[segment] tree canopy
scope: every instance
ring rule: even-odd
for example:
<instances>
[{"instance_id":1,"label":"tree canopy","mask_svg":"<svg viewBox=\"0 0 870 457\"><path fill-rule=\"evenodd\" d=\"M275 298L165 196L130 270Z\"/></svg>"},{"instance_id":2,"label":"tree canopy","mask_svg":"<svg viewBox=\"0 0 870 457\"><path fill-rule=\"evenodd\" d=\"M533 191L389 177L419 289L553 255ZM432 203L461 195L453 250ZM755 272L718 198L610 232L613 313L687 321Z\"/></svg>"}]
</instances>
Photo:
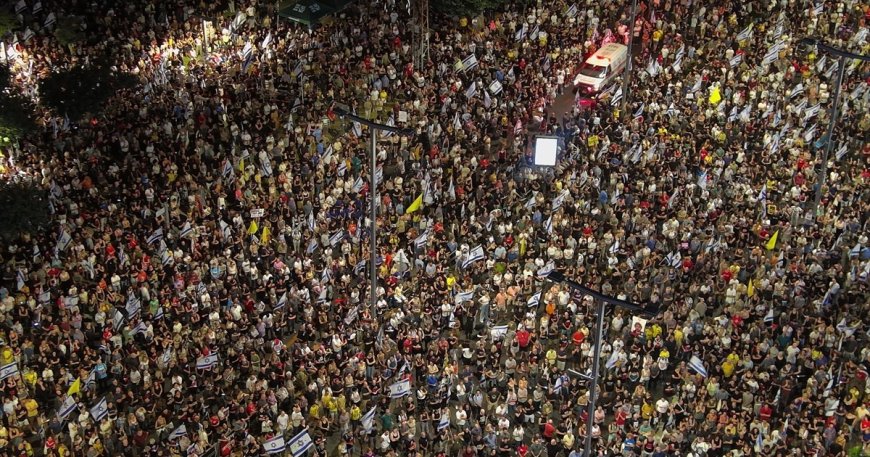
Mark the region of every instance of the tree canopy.
<instances>
[{"instance_id":1,"label":"tree canopy","mask_svg":"<svg viewBox=\"0 0 870 457\"><path fill-rule=\"evenodd\" d=\"M30 100L19 93L10 85L11 75L8 67L0 65L0 146L17 140L36 128L34 113L34 105Z\"/></svg>"},{"instance_id":2,"label":"tree canopy","mask_svg":"<svg viewBox=\"0 0 870 457\"><path fill-rule=\"evenodd\" d=\"M99 113L107 101L119 91L134 86L137 80L132 75L113 72L111 68L106 65L95 65L93 66L80 66L54 72L40 82L40 96L43 104L54 111L59 115L65 115L74 121Z\"/></svg>"},{"instance_id":3,"label":"tree canopy","mask_svg":"<svg viewBox=\"0 0 870 457\"><path fill-rule=\"evenodd\" d=\"M34 233L47 225L50 221L49 201L47 192L39 187L34 182L26 181L17 182L4 180L0 180L0 239L11 240L16 238L25 233Z\"/></svg>"}]
</instances>

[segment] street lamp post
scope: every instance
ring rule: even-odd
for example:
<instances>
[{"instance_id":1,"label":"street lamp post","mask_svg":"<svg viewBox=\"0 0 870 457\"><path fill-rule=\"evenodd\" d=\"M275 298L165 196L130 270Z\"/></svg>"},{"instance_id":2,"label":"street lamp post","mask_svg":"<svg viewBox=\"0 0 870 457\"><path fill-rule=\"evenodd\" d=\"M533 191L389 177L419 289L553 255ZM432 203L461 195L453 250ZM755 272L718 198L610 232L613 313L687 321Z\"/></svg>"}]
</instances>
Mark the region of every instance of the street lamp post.
<instances>
[{"instance_id":1,"label":"street lamp post","mask_svg":"<svg viewBox=\"0 0 870 457\"><path fill-rule=\"evenodd\" d=\"M623 116L625 115L630 87L630 81L633 70L633 44L636 19L637 5L637 0L633 0L632 3L629 30L629 39L627 47L627 55L626 66L624 70L622 93L622 99L620 111Z\"/></svg>"},{"instance_id":2,"label":"street lamp post","mask_svg":"<svg viewBox=\"0 0 870 457\"><path fill-rule=\"evenodd\" d=\"M403 136L412 136L415 132L411 129L406 129L373 122L350 112L347 108L337 104L333 106L333 111L339 116L367 126L370 131L370 195L371 199L370 210L370 216L371 222L370 231L370 305L372 310L376 309L377 296L376 292L377 284L377 267L376 263L377 255L376 223L377 213L377 202L378 198L376 177L377 159L377 135L378 131L394 133Z\"/></svg>"},{"instance_id":3,"label":"street lamp post","mask_svg":"<svg viewBox=\"0 0 870 457\"><path fill-rule=\"evenodd\" d=\"M807 38L801 39L801 43L808 46L813 46L827 53L838 57L838 71L836 84L834 90L834 96L831 108L830 120L825 138L825 144L822 161L822 165L811 212L807 220L814 221L816 217L821 201L823 190L826 183L829 157L833 147L833 137L839 114L840 104L841 86L843 81L847 60L860 60L866 62L870 62L870 56L861 55L852 53L833 47L822 42L818 38Z\"/></svg>"},{"instance_id":4,"label":"street lamp post","mask_svg":"<svg viewBox=\"0 0 870 457\"><path fill-rule=\"evenodd\" d=\"M607 296L586 287L567 277L561 272L554 270L548 274L547 279L553 282L563 284L575 291L592 297L597 305L596 327L594 340L592 372L590 376L580 375L588 381L588 389L589 395L584 450L583 457L591 457L592 453L592 430L594 423L594 415L596 407L596 393L600 367L600 355L603 336L604 318L607 304L624 309L633 313L650 318L658 314L658 308L644 308L638 305L612 297Z\"/></svg>"}]
</instances>

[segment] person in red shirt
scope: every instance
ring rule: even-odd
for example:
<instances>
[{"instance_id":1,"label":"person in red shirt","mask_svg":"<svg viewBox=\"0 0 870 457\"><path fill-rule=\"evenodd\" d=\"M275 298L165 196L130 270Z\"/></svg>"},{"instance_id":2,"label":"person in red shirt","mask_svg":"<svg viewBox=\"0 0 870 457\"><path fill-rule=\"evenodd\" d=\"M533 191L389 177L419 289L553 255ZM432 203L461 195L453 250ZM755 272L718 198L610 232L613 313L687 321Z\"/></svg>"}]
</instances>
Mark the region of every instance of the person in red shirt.
<instances>
[{"instance_id":1,"label":"person in red shirt","mask_svg":"<svg viewBox=\"0 0 870 457\"><path fill-rule=\"evenodd\" d=\"M517 341L521 349L525 349L528 345L530 341L531 335L529 331L524 328L520 328L516 334Z\"/></svg>"},{"instance_id":2,"label":"person in red shirt","mask_svg":"<svg viewBox=\"0 0 870 457\"><path fill-rule=\"evenodd\" d=\"M544 425L543 429L542 434L546 441L552 439L555 434L556 430L555 426L552 423L552 419L549 419Z\"/></svg>"},{"instance_id":3,"label":"person in red shirt","mask_svg":"<svg viewBox=\"0 0 870 457\"><path fill-rule=\"evenodd\" d=\"M767 404L763 404L759 411L759 416L762 420L766 422L770 420L772 414L772 410L770 406Z\"/></svg>"}]
</instances>

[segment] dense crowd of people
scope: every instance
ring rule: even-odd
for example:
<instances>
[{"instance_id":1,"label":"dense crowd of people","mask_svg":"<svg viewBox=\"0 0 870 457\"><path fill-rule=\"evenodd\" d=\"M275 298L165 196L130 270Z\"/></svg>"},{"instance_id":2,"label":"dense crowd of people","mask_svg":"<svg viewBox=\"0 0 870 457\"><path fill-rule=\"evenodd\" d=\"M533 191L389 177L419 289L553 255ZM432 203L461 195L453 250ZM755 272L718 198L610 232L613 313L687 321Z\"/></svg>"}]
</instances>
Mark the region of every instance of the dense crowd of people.
<instances>
[{"instance_id":1,"label":"dense crowd of people","mask_svg":"<svg viewBox=\"0 0 870 457\"><path fill-rule=\"evenodd\" d=\"M684 456L867 455L870 451L868 310L870 167L868 65L849 60L840 95L840 115L827 165L822 159L837 73L836 58L799 44L804 35L816 35L837 46L868 55L867 2L641 0L634 25L626 2L588 1L508 5L471 19L434 15L426 65L415 68L412 19L403 2L358 3L311 29L280 18L274 4L43 1L39 12L26 3L16 46L7 41L16 88L37 98L36 82L50 71L109 54L116 71L137 75L140 85L117 95L95 118L64 123L62 113L47 113L42 131L3 149L5 179L30 179L51 191L52 227L3 244L0 339L0 450L13 456L253 456L281 452L296 456L580 456L590 422L595 455ZM570 372L590 369L596 306L544 276L554 268L592 289L660 311L649 321L614 308L605 317L600 394L590 421L586 382ZM634 62L626 95L618 81L593 98L571 94L577 65L606 42L626 43L632 33ZM415 130L414 136L378 135L378 259L369 257L369 130L334 113L336 100L365 118ZM43 24L47 14L86 16L85 41L63 47ZM540 132L560 137L560 162L550 170L532 167L530 139ZM377 266L376 306L369 303L369 261Z\"/></svg>"}]
</instances>

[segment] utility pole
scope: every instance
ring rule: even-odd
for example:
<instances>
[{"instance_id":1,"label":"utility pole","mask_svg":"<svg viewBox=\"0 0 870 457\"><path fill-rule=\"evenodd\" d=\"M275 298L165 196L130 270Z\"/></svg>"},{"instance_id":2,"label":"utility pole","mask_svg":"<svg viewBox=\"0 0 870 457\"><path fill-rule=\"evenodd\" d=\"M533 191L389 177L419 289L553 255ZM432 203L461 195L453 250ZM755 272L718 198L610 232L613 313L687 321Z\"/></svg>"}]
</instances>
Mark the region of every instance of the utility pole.
<instances>
[{"instance_id":1,"label":"utility pole","mask_svg":"<svg viewBox=\"0 0 870 457\"><path fill-rule=\"evenodd\" d=\"M367 126L370 132L370 218L370 303L372 312L376 309L377 297L377 246L376 227L378 196L377 188L379 184L376 180L377 160L377 132L389 132L408 137L413 136L415 132L410 129L405 129L374 122L358 116L350 112L346 107L335 104L332 110L339 116Z\"/></svg>"},{"instance_id":2,"label":"utility pole","mask_svg":"<svg viewBox=\"0 0 870 457\"><path fill-rule=\"evenodd\" d=\"M637 0L632 0L629 30L629 39L627 47L627 59L623 77L622 96L620 111L623 116L626 111L628 104L630 85L630 81L633 71L633 46L637 7Z\"/></svg>"}]
</instances>

